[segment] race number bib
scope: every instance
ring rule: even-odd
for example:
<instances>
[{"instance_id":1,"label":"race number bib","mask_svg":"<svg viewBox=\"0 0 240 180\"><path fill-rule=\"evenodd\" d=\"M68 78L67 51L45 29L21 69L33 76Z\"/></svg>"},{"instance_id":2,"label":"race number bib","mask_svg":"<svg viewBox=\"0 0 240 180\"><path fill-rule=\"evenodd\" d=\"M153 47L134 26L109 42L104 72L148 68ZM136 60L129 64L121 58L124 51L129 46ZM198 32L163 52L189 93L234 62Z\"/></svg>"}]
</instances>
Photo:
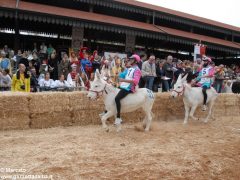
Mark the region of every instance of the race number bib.
<instances>
[{"instance_id":1,"label":"race number bib","mask_svg":"<svg viewBox=\"0 0 240 180\"><path fill-rule=\"evenodd\" d=\"M132 80L133 78L135 69L134 68L130 68L129 67L128 72L125 79L128 80ZM122 82L120 86L122 88L129 88L131 84L130 83Z\"/></svg>"},{"instance_id":2,"label":"race number bib","mask_svg":"<svg viewBox=\"0 0 240 180\"><path fill-rule=\"evenodd\" d=\"M209 78L201 78L200 84L201 83L202 84L206 83L210 83L211 81L211 79ZM203 68L202 71L202 76L208 75L210 70L210 68Z\"/></svg>"}]
</instances>

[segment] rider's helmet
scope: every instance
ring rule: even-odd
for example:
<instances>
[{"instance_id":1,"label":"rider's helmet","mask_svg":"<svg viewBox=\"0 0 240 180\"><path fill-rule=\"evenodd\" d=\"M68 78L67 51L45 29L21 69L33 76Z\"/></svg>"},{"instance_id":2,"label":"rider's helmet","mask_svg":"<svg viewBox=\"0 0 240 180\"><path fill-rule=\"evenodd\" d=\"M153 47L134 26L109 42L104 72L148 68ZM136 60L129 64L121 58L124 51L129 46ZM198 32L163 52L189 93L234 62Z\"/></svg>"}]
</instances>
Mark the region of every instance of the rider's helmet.
<instances>
[{"instance_id":1,"label":"rider's helmet","mask_svg":"<svg viewBox=\"0 0 240 180\"><path fill-rule=\"evenodd\" d=\"M131 59L135 59L135 60L138 64L141 60L139 55L135 54L134 54L130 57L128 58Z\"/></svg>"},{"instance_id":2,"label":"rider's helmet","mask_svg":"<svg viewBox=\"0 0 240 180\"><path fill-rule=\"evenodd\" d=\"M205 67L209 65L212 61L211 58L204 55L202 58L202 59L204 63L203 67L204 66Z\"/></svg>"}]
</instances>

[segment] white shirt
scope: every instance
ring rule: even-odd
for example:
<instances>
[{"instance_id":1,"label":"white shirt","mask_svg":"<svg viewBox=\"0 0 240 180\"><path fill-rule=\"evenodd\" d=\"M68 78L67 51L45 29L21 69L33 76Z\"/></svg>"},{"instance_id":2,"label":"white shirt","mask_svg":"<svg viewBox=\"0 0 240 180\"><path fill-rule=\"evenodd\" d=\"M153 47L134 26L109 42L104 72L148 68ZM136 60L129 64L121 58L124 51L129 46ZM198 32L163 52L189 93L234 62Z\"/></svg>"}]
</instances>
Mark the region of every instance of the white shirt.
<instances>
[{"instance_id":1,"label":"white shirt","mask_svg":"<svg viewBox=\"0 0 240 180\"><path fill-rule=\"evenodd\" d=\"M56 80L55 83L55 87L59 88L60 87L71 87L71 86L65 79L63 82L59 80Z\"/></svg>"},{"instance_id":2,"label":"white shirt","mask_svg":"<svg viewBox=\"0 0 240 180\"><path fill-rule=\"evenodd\" d=\"M67 81L70 87L75 87L76 85L75 80L73 80L70 73L69 73L67 77Z\"/></svg>"},{"instance_id":3,"label":"white shirt","mask_svg":"<svg viewBox=\"0 0 240 180\"><path fill-rule=\"evenodd\" d=\"M39 82L40 87L47 87L54 88L55 86L54 80L50 79L49 80L41 79Z\"/></svg>"},{"instance_id":4,"label":"white shirt","mask_svg":"<svg viewBox=\"0 0 240 180\"><path fill-rule=\"evenodd\" d=\"M0 87L11 87L11 85L12 81L10 76L8 74L4 76L1 72L0 75Z\"/></svg>"}]
</instances>

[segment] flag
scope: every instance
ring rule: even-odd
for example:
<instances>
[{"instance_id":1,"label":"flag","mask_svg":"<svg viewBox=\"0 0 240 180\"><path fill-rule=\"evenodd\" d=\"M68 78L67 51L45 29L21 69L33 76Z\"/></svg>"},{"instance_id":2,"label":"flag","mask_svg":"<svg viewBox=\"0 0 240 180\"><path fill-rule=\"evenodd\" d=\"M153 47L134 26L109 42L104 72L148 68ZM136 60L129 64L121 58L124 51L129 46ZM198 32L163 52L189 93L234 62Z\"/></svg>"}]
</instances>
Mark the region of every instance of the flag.
<instances>
[{"instance_id":1,"label":"flag","mask_svg":"<svg viewBox=\"0 0 240 180\"><path fill-rule=\"evenodd\" d=\"M195 44L194 47L194 60L195 62L198 58L202 58L203 55L206 54L206 46L202 44Z\"/></svg>"}]
</instances>

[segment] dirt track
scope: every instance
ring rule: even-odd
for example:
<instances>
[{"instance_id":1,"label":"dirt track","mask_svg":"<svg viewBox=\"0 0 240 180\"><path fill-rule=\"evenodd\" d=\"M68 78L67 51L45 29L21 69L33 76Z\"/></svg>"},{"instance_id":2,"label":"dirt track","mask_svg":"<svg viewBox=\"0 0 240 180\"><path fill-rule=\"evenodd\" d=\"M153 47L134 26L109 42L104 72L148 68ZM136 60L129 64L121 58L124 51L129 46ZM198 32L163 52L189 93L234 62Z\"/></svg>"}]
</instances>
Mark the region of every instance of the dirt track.
<instances>
[{"instance_id":1,"label":"dirt track","mask_svg":"<svg viewBox=\"0 0 240 180\"><path fill-rule=\"evenodd\" d=\"M70 180L79 179L183 179L221 179L225 180L234 179L240 179L240 118L227 118L211 121L207 124L191 121L187 126L183 126L180 120L165 122L154 122L152 131L148 133L141 132L136 130L135 125L124 125L122 133L116 133L114 127L111 126L110 132L104 132L100 126L70 127L64 127L38 130L10 131L0 132L0 168L22 168L27 170L24 174L38 174L53 175L53 179L66 179ZM4 175L14 174L15 173L0 173Z\"/></svg>"}]
</instances>

